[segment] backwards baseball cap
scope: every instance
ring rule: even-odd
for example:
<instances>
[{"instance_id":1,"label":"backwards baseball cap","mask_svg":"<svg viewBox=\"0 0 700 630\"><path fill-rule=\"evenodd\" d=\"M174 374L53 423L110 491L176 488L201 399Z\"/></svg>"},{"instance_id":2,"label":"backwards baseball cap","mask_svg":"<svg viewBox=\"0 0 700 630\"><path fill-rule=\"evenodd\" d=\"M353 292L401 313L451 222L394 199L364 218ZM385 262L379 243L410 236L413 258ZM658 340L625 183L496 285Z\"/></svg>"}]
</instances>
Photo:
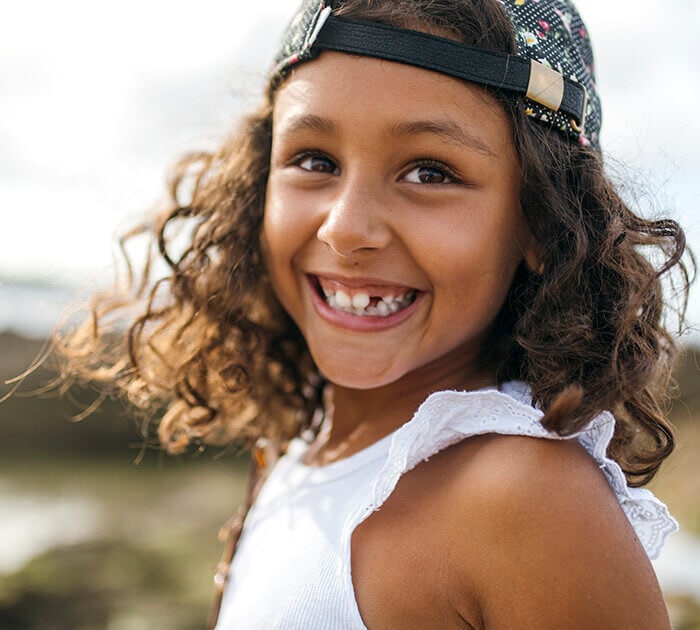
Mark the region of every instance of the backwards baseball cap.
<instances>
[{"instance_id":1,"label":"backwards baseball cap","mask_svg":"<svg viewBox=\"0 0 700 630\"><path fill-rule=\"evenodd\" d=\"M273 82L278 81L296 65L314 59L325 49L374 57L420 67L524 97L525 113L540 122L549 125L581 144L597 150L601 123L601 105L595 86L592 51L586 27L571 0L498 0L510 21L518 51L517 55L489 51L439 36L376 22L343 18L333 15L333 8L341 3L330 0L303 0L301 7L284 34L271 76Z\"/></svg>"}]
</instances>

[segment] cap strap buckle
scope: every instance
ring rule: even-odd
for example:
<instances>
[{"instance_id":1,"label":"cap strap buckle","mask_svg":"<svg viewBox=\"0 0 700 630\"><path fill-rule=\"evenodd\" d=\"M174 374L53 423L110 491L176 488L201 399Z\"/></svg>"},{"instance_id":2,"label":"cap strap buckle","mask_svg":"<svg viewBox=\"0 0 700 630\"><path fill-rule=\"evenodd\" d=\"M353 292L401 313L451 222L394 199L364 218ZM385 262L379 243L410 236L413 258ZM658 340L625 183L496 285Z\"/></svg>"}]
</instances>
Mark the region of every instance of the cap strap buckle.
<instances>
[{"instance_id":1,"label":"cap strap buckle","mask_svg":"<svg viewBox=\"0 0 700 630\"><path fill-rule=\"evenodd\" d=\"M556 112L560 109L564 96L564 77L558 72L534 60L530 60L530 74L526 93L526 97Z\"/></svg>"}]
</instances>

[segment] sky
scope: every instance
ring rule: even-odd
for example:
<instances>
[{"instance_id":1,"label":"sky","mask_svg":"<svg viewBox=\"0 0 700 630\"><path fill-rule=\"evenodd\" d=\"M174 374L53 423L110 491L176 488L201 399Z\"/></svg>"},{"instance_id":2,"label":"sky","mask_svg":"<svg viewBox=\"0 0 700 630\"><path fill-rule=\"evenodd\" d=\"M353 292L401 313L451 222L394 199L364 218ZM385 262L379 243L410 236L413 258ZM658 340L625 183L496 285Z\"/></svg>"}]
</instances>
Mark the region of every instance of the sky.
<instances>
[{"instance_id":1,"label":"sky","mask_svg":"<svg viewBox=\"0 0 700 630\"><path fill-rule=\"evenodd\" d=\"M117 2L25 0L3 5L3 27L0 42L0 210L5 223L0 233L0 276L37 276L53 281L69 280L83 282L110 265L114 233L133 222L162 198L166 173L176 158L188 149L213 147L240 115L256 103L280 33L297 6L296 0L270 0L256 3L232 1L124 0ZM608 0L578 0L577 4L592 35L604 115L602 142L610 170L629 182L643 212L662 210L683 224L696 251L700 251L700 128L696 103L700 102L700 73L694 28L700 21L700 4L695 0L612 2ZM700 295L693 296L690 307L690 324L700 325Z\"/></svg>"}]
</instances>

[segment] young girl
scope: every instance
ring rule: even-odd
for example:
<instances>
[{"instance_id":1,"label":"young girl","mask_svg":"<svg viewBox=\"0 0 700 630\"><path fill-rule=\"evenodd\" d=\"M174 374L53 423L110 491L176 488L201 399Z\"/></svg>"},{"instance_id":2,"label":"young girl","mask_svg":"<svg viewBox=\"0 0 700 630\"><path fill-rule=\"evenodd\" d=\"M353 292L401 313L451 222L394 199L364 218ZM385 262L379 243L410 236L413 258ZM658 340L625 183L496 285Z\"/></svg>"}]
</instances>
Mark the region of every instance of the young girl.
<instances>
[{"instance_id":1,"label":"young girl","mask_svg":"<svg viewBox=\"0 0 700 630\"><path fill-rule=\"evenodd\" d=\"M173 204L149 229L170 275L153 283L149 265L124 295L101 296L85 326L57 335L65 373L114 380L141 409L168 408L157 429L164 448L176 454L191 445L245 443L255 449L248 507L232 525L216 582L225 593L216 628L668 628L664 603L648 557L654 557L676 525L663 504L639 487L649 481L673 448L673 434L660 408L674 342L662 324L661 276L677 267L686 291L683 231L671 220L644 221L625 205L604 173L598 140L601 118L588 33L569 0L307 0L285 35L262 106L216 154L196 154L183 161L171 185Z\"/></svg>"}]
</instances>

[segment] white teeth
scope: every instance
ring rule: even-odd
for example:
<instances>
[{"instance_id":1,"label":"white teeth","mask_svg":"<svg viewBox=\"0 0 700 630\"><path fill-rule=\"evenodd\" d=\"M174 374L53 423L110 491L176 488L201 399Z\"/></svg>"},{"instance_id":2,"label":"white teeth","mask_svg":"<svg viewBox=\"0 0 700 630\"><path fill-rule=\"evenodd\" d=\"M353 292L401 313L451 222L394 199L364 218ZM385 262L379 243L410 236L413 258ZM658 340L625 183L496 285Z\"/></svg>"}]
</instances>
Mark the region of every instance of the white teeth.
<instances>
[{"instance_id":1,"label":"white teeth","mask_svg":"<svg viewBox=\"0 0 700 630\"><path fill-rule=\"evenodd\" d=\"M333 291L322 287L326 301L331 308L360 316L379 317L385 317L398 312L408 306L414 301L416 293L413 289L400 296L387 295L377 299L376 303L372 305L372 297L367 293L361 292L351 295L341 290Z\"/></svg>"},{"instance_id":2,"label":"white teeth","mask_svg":"<svg viewBox=\"0 0 700 630\"><path fill-rule=\"evenodd\" d=\"M353 306L353 302L350 296L341 290L335 291L335 300L339 307L343 309L347 309Z\"/></svg>"},{"instance_id":3,"label":"white teeth","mask_svg":"<svg viewBox=\"0 0 700 630\"><path fill-rule=\"evenodd\" d=\"M370 303L370 296L365 293L356 293L352 298L352 305L354 309L358 309L362 310L368 307Z\"/></svg>"}]
</instances>

